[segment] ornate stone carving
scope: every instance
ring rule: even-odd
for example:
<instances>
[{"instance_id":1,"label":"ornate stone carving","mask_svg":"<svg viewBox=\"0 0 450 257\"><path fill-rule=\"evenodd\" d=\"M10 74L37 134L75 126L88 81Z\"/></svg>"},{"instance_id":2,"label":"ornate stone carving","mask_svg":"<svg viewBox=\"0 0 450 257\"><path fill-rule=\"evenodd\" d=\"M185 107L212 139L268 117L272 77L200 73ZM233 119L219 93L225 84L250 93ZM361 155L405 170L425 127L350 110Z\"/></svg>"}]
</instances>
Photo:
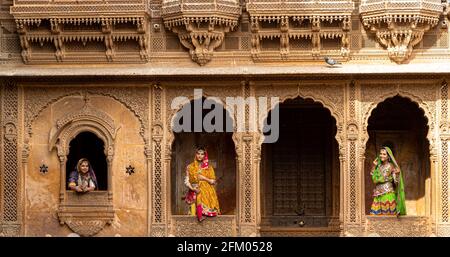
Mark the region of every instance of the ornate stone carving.
<instances>
[{"instance_id":1,"label":"ornate stone carving","mask_svg":"<svg viewBox=\"0 0 450 257\"><path fill-rule=\"evenodd\" d=\"M164 124L163 126L164 109L163 105L164 95L163 88L157 84L152 87L152 131L151 136L153 149L152 150L153 157L152 158L152 164L151 175L152 179L151 184L151 214L149 218L149 223L151 224L150 233L153 236L167 236L166 207L165 201L166 199L164 180L165 181L164 177L163 146L163 134Z\"/></svg>"},{"instance_id":2,"label":"ornate stone carving","mask_svg":"<svg viewBox=\"0 0 450 257\"><path fill-rule=\"evenodd\" d=\"M320 83L306 83L302 84L284 84L282 88L275 85L265 86L263 85L255 86L255 97L266 96L278 96L281 103L288 99L293 99L297 97L305 98L309 98L322 104L325 108L329 110L331 114L336 121L336 125L338 129L336 136L336 139L339 145L343 144L341 131L343 132L342 128L344 120L344 84L338 83L331 84L331 83L324 84ZM269 104L267 111L263 116L267 116L269 111L271 110L271 106ZM262 143L261 139L258 143Z\"/></svg>"},{"instance_id":3,"label":"ornate stone carving","mask_svg":"<svg viewBox=\"0 0 450 257\"><path fill-rule=\"evenodd\" d=\"M295 51L292 46L292 41L299 39L310 40L312 47L310 51L313 57L318 58L321 54L322 45L321 40L328 39L340 39L341 53L343 57L348 58L350 53L350 42L349 33L351 24L351 14L354 8L354 3L348 0L330 1L303 1L281 0L249 0L247 4L247 9L250 15L252 35L252 56L255 60L266 59L265 54L262 50L262 40L267 39L279 38L280 41L279 54L282 60L291 58L291 52ZM276 26L270 26L270 23L279 24ZM334 27L326 24L334 24Z\"/></svg>"},{"instance_id":4,"label":"ornate stone carving","mask_svg":"<svg viewBox=\"0 0 450 257\"><path fill-rule=\"evenodd\" d=\"M443 8L440 0L393 0L362 0L360 7L360 11L363 24L370 32L375 33L377 39L381 45L387 48L389 58L397 63L403 63L409 60L413 47L421 41L425 32L438 24L440 16L443 11Z\"/></svg>"},{"instance_id":5,"label":"ornate stone carving","mask_svg":"<svg viewBox=\"0 0 450 257\"><path fill-rule=\"evenodd\" d=\"M409 216L401 217L377 217L367 216L366 230L365 234L368 236L400 237L417 237L430 236L431 232L430 219L427 217L413 217Z\"/></svg>"},{"instance_id":6,"label":"ornate stone carving","mask_svg":"<svg viewBox=\"0 0 450 257\"><path fill-rule=\"evenodd\" d=\"M111 97L124 105L139 119L141 126L140 134L146 144L149 138L144 137L148 130L148 109L149 105L148 98L148 88L136 88L132 89L128 88L91 88L80 91L80 88L72 87L61 88L45 87L34 87L32 88L27 88L25 92L24 111L25 109L25 124L26 132L25 137L31 137L32 133L32 123L42 111L53 103L65 97L72 95L79 95L84 92L95 95L101 95Z\"/></svg>"},{"instance_id":7,"label":"ornate stone carving","mask_svg":"<svg viewBox=\"0 0 450 257\"><path fill-rule=\"evenodd\" d=\"M58 216L61 224L66 224L75 232L84 236L91 236L97 233L104 227L106 223L111 223L114 217L114 213L112 203L112 175L111 164L114 153L114 141L117 131L114 121L109 115L91 106L89 94L84 95L85 104L81 109L67 114L58 120L50 132L49 143L49 151L56 147L60 163L61 184L60 187L60 204L58 212ZM108 191L95 191L88 194L78 194L74 192L66 192L66 173L65 164L69 150L70 140L83 131L89 131L97 135L105 144L104 151L107 158L108 168Z\"/></svg>"},{"instance_id":8,"label":"ornate stone carving","mask_svg":"<svg viewBox=\"0 0 450 257\"><path fill-rule=\"evenodd\" d=\"M78 134L80 130L87 129L93 132L98 136L105 141L105 155L109 156L113 155L113 146L117 131L114 121L109 115L102 111L94 108L90 103L89 97L86 94L85 99L85 104L81 109L68 114L56 121L56 125L50 132L49 150L51 150L55 147L65 147L62 149L58 149L58 153L61 153L67 156L70 140Z\"/></svg>"},{"instance_id":9,"label":"ornate stone carving","mask_svg":"<svg viewBox=\"0 0 450 257\"><path fill-rule=\"evenodd\" d=\"M114 218L114 212L112 202L108 198L108 192L103 191L95 191L81 195L74 192L66 192L67 196L64 203L60 205L58 215L61 225L66 224L74 232L82 236L93 236L102 230L106 224L111 224Z\"/></svg>"},{"instance_id":10,"label":"ornate stone carving","mask_svg":"<svg viewBox=\"0 0 450 257\"><path fill-rule=\"evenodd\" d=\"M19 168L18 160L19 156L18 145L19 103L19 93L16 84L12 81L2 81L1 88L1 111L2 109L1 118L2 125L1 142L3 143L1 151L2 155L1 159L1 163L2 170L0 171L1 179L0 184L2 192L0 194L2 202L0 206L2 212L0 216L0 221L2 229L1 233L8 236L19 235L20 229L20 209L19 196L20 188L17 187L20 185Z\"/></svg>"},{"instance_id":11,"label":"ornate stone carving","mask_svg":"<svg viewBox=\"0 0 450 257\"><path fill-rule=\"evenodd\" d=\"M427 138L431 145L435 140L433 132L435 127L435 100L437 96L436 87L432 85L437 83L433 81L421 83L402 83L398 84L364 83L361 87L361 96L362 100L361 105L361 115L363 132L361 136L361 144L365 145L368 139L367 128L369 118L371 113L376 107L380 103L386 99L398 95L409 98L419 106L424 112L424 114L427 119L429 129L428 130Z\"/></svg>"},{"instance_id":12,"label":"ornate stone carving","mask_svg":"<svg viewBox=\"0 0 450 257\"><path fill-rule=\"evenodd\" d=\"M232 31L238 25L238 21L241 11L239 1L235 0L215 0L206 2L193 0L163 0L162 11L162 16L166 27L174 32L178 34L179 39L183 46L189 49L192 60L203 66L210 61L212 57L214 49L220 46L224 39L226 33Z\"/></svg>"},{"instance_id":13,"label":"ornate stone carving","mask_svg":"<svg viewBox=\"0 0 450 257\"><path fill-rule=\"evenodd\" d=\"M61 2L33 2L17 0L11 8L11 12L16 22L22 49L22 58L25 63L55 62L79 62L83 61L90 62L146 62L148 58L147 47L148 43L147 22L147 12L144 0L130 0L125 5L122 1L114 0L106 2L101 0L97 0L82 2L72 0ZM125 44L136 45L139 51L124 51L120 48ZM48 49L53 49L49 54Z\"/></svg>"},{"instance_id":14,"label":"ornate stone carving","mask_svg":"<svg viewBox=\"0 0 450 257\"><path fill-rule=\"evenodd\" d=\"M199 223L195 217L189 216L172 216L171 221L171 230L170 234L177 237L187 237L210 236L214 237L233 236L237 236L235 215L222 215L212 219L207 219L203 222Z\"/></svg>"}]
</instances>

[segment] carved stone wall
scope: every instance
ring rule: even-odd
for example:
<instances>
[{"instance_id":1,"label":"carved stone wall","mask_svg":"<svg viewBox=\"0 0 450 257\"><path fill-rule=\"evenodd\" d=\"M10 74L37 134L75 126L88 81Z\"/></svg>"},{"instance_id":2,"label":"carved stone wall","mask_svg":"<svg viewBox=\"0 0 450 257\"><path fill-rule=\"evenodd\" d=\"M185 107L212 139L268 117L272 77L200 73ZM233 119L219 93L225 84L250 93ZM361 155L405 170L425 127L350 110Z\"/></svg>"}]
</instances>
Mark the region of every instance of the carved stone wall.
<instances>
[{"instance_id":1,"label":"carved stone wall","mask_svg":"<svg viewBox=\"0 0 450 257\"><path fill-rule=\"evenodd\" d=\"M1 168L1 198L0 235L9 236L19 236L21 232L21 212L20 193L21 191L19 187L20 183L19 149L20 147L19 138L21 131L19 123L19 91L16 83L12 80L1 81L2 101L1 135L2 139L0 164Z\"/></svg>"},{"instance_id":2,"label":"carved stone wall","mask_svg":"<svg viewBox=\"0 0 450 257\"><path fill-rule=\"evenodd\" d=\"M42 85L35 87L24 87L24 109L31 111L25 119L24 127L28 128L24 134L27 138L26 148L27 156L24 160L24 169L28 169L25 190L27 218L25 219L26 235L33 236L46 234L64 236L73 231L83 236L97 235L147 235L147 189L146 142L143 135L147 135L148 119L148 87L127 88L115 87L83 87L81 82L79 87L60 87L51 89ZM70 139L81 131L91 131L104 141L108 167L108 191L94 192L78 197L72 192L66 192L66 170L65 163ZM39 167L43 163L49 167L47 173L39 173ZM135 173L127 174L125 168L130 165L135 168ZM95 131L96 124L105 130ZM52 144L56 145L56 150L49 146ZM88 105L84 100L88 94ZM115 135L113 140L107 133Z\"/></svg>"},{"instance_id":3,"label":"carved stone wall","mask_svg":"<svg viewBox=\"0 0 450 257\"><path fill-rule=\"evenodd\" d=\"M225 216L220 216L213 219L208 219L203 222L199 224L197 220L190 216L172 216L170 236L183 237L202 237L206 236L217 237L227 237L236 236L236 223L235 216Z\"/></svg>"},{"instance_id":4,"label":"carved stone wall","mask_svg":"<svg viewBox=\"0 0 450 257\"><path fill-rule=\"evenodd\" d=\"M14 82L10 80L2 82L1 98L1 184L1 235L20 235L24 229L26 235L66 235L74 230L83 235L114 235L187 236L209 230L222 235L259 236L269 235L284 236L315 236L320 235L343 236L388 236L449 235L448 148L448 87L446 78L423 75L415 77L409 75L387 76L349 77L344 76L320 78L274 77L246 79L236 78L223 80L218 78L168 79L158 82L126 81L130 87L112 83L63 83L57 87L46 85L42 82ZM193 217L172 215L171 211L170 178L171 147L174 137L171 127L171 121L178 110L171 110L171 101L178 96L185 96L192 101L194 88L202 88L204 97L215 96L224 102L227 96L279 97L281 102L298 97L315 100L329 110L336 122L340 166L339 199L339 215L326 228L265 228L260 230L261 218L260 167L262 134L249 131L251 118L249 105L240 110L245 118L243 132L235 131L233 137L237 160L237 214L198 224ZM430 181L425 184L426 211L424 216L408 216L394 219L365 216L364 166L368 134L367 129L369 117L380 102L397 95L408 98L423 111L427 121L428 132L426 136L430 146ZM114 149L113 182L113 202L116 213L108 226L86 214L82 220L67 221L67 226L60 226L56 215L60 201L60 161L56 151L49 152L48 142L52 125L63 127L75 116L68 114L83 108L83 95L90 94L92 103L110 116L97 115L106 125L118 131L119 145ZM131 163L136 169L136 173L132 175L125 174L125 166ZM49 172L44 174L37 169L43 160L49 167ZM266 116L270 109L270 105L258 115ZM21 186L21 174L26 174L25 185ZM236 126L237 118L235 112L232 116ZM108 199L107 193L97 197ZM23 211L27 211L27 217L20 216ZM22 189L25 199L21 200ZM73 196L64 192L68 198ZM224 106L230 111L230 106Z\"/></svg>"}]
</instances>

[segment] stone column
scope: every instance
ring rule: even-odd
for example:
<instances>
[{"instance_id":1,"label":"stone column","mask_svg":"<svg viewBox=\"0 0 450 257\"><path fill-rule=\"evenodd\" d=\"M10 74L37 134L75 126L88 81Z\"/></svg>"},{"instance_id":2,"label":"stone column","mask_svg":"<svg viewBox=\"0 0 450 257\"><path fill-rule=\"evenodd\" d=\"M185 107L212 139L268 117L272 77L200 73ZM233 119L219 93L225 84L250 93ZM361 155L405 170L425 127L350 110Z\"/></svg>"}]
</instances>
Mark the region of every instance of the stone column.
<instances>
[{"instance_id":1,"label":"stone column","mask_svg":"<svg viewBox=\"0 0 450 257\"><path fill-rule=\"evenodd\" d=\"M1 184L0 188L2 197L0 223L0 236L19 236L21 232L20 208L19 198L20 190L18 185L20 185L19 166L19 147L18 143L19 127L19 95L18 88L15 82L11 81L2 81L1 90L1 124L2 130L1 134L2 142L1 148L2 161L0 167L1 177Z\"/></svg>"},{"instance_id":2,"label":"stone column","mask_svg":"<svg viewBox=\"0 0 450 257\"><path fill-rule=\"evenodd\" d=\"M361 235L363 232L363 222L362 220L364 205L362 194L363 184L364 154L365 147L361 145L365 142L363 138L361 140L362 129L360 125L359 105L357 100L359 92L359 85L352 81L347 85L346 92L347 119L346 126L346 135L345 137L346 143L344 152L340 156L344 156L346 158L343 165L343 170L341 170L343 186L343 194L341 197L343 208L344 235Z\"/></svg>"},{"instance_id":3,"label":"stone column","mask_svg":"<svg viewBox=\"0 0 450 257\"><path fill-rule=\"evenodd\" d=\"M150 210L152 219L151 220L150 236L167 236L167 231L166 195L165 172L165 163L163 159L164 147L163 141L164 121L164 109L163 105L164 101L164 91L162 87L158 85L154 85L153 89L152 132L151 134L153 147L153 153L151 177L152 202Z\"/></svg>"},{"instance_id":4,"label":"stone column","mask_svg":"<svg viewBox=\"0 0 450 257\"><path fill-rule=\"evenodd\" d=\"M240 149L238 155L240 160L239 163L239 210L239 236L258 236L257 221L257 211L259 197L257 188L259 185L258 177L259 167L259 159L258 155L254 155L257 149L257 132L249 132L250 124L250 108L247 104L245 107L245 132L239 135L241 146L237 148ZM247 99L251 94L250 83L246 81L242 82L244 99Z\"/></svg>"}]
</instances>

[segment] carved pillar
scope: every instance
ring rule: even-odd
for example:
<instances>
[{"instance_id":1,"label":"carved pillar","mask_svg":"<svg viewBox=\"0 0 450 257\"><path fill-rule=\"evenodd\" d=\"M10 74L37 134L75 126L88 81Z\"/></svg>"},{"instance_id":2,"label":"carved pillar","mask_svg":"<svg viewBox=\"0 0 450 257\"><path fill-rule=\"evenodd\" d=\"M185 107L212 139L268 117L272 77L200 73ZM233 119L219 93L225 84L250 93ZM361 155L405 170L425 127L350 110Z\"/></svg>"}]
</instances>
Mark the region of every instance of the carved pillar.
<instances>
[{"instance_id":1,"label":"carved pillar","mask_svg":"<svg viewBox=\"0 0 450 257\"><path fill-rule=\"evenodd\" d=\"M240 135L242 144L240 153L239 171L239 235L242 236L255 236L258 234L257 227L257 219L256 215L257 211L257 199L259 198L257 194L257 186L259 182L257 180L257 172L259 172L259 162L258 157L253 155L256 151L257 140L256 139L256 132L249 132L250 124L250 106L246 104L245 109L245 132ZM247 99L251 95L249 82L243 82L243 90L244 98Z\"/></svg>"},{"instance_id":2,"label":"carved pillar","mask_svg":"<svg viewBox=\"0 0 450 257\"><path fill-rule=\"evenodd\" d=\"M112 180L113 174L112 169L113 155L112 150L113 152L113 148L111 145L108 150L107 159L106 157L107 163L108 181L107 180L108 194L108 199L111 203L113 199L113 178Z\"/></svg>"},{"instance_id":3,"label":"carved pillar","mask_svg":"<svg viewBox=\"0 0 450 257\"><path fill-rule=\"evenodd\" d=\"M152 181L151 185L152 189L152 198L151 213L152 218L150 234L153 236L163 236L167 235L166 202L166 192L165 177L163 158L163 131L164 124L163 119L164 115L163 104L164 90L158 85L154 85L153 89L153 105L152 116L153 120L152 131L153 155L152 172Z\"/></svg>"},{"instance_id":4,"label":"carved pillar","mask_svg":"<svg viewBox=\"0 0 450 257\"><path fill-rule=\"evenodd\" d=\"M444 81L441 88L441 114L440 129L441 151L441 158L440 162L441 166L440 173L437 177L438 177L437 197L439 200L438 208L437 227L437 235L442 236L450 236L449 202L449 149L448 145L450 140L450 132L448 118L448 84Z\"/></svg>"},{"instance_id":5,"label":"carved pillar","mask_svg":"<svg viewBox=\"0 0 450 257\"><path fill-rule=\"evenodd\" d=\"M21 229L19 206L19 197L20 191L18 185L20 186L19 165L18 155L19 151L18 139L19 131L19 94L17 86L13 81L4 81L1 89L2 105L1 119L2 121L2 148L1 159L2 183L0 189L2 192L3 197L2 210L0 219L1 223L0 232L0 236L16 236L20 235Z\"/></svg>"},{"instance_id":6,"label":"carved pillar","mask_svg":"<svg viewBox=\"0 0 450 257\"><path fill-rule=\"evenodd\" d=\"M364 165L364 147L360 144L365 140L359 140L359 134L361 131L358 120L359 120L358 95L359 90L356 84L352 81L347 87L347 108L348 112L346 138L346 151L340 157L345 156L347 161L346 161L341 173L343 178L343 194L341 198L343 200L344 232L347 236L348 234L357 235L361 234L363 229L362 224L362 214L364 206L362 197L361 188L363 188L363 178L362 174Z\"/></svg>"},{"instance_id":7,"label":"carved pillar","mask_svg":"<svg viewBox=\"0 0 450 257\"><path fill-rule=\"evenodd\" d=\"M62 155L58 155L60 163L60 192L59 197L60 203L64 203L63 202L65 198L64 196L66 188L66 168L67 156L63 154Z\"/></svg>"},{"instance_id":8,"label":"carved pillar","mask_svg":"<svg viewBox=\"0 0 450 257\"><path fill-rule=\"evenodd\" d=\"M152 213L152 184L153 186L152 180L153 176L152 175L153 168L152 163L153 157L152 144L149 133L148 129L144 132L144 139L145 143L144 152L146 158L147 180L147 191L148 189L147 196L148 196L147 203L148 208L147 213L147 235L149 236L151 235ZM148 92L148 100L150 104L153 98L152 93L152 87ZM149 119L147 119L147 129L152 127L152 121ZM147 108L148 113L152 113L152 108Z\"/></svg>"}]
</instances>

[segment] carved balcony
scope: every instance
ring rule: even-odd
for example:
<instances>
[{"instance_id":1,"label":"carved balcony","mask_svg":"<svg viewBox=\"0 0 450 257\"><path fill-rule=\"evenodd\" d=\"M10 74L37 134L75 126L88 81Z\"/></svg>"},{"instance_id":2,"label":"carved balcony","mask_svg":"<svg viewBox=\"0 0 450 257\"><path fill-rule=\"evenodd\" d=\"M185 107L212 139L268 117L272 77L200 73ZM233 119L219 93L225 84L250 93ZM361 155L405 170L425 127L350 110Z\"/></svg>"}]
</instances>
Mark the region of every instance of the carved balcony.
<instances>
[{"instance_id":1,"label":"carved balcony","mask_svg":"<svg viewBox=\"0 0 450 257\"><path fill-rule=\"evenodd\" d=\"M241 8L238 0L163 0L162 11L161 13L166 27L167 28L177 34L181 44L189 50L192 60L203 66L210 61L213 55L213 51L222 44L226 33L232 31L238 25L238 21L241 14Z\"/></svg>"},{"instance_id":2,"label":"carved balcony","mask_svg":"<svg viewBox=\"0 0 450 257\"><path fill-rule=\"evenodd\" d=\"M20 38L22 60L26 63L43 63L66 62L78 63L95 62L114 62L139 63L148 61L148 55L147 46L148 42L147 23L146 0L67 0L63 1L43 0L15 0L10 10L15 20Z\"/></svg>"},{"instance_id":3,"label":"carved balcony","mask_svg":"<svg viewBox=\"0 0 450 257\"><path fill-rule=\"evenodd\" d=\"M325 44L327 49L335 50L346 59L350 56L350 38L349 33L351 29L351 14L354 9L354 3L350 0L331 0L326 1L320 0L299 1L291 0L249 0L247 4L247 10L250 16L252 36L252 56L255 60L272 58L279 59L292 59L307 54L311 55L316 58L323 54L323 50Z\"/></svg>"},{"instance_id":4,"label":"carved balcony","mask_svg":"<svg viewBox=\"0 0 450 257\"><path fill-rule=\"evenodd\" d=\"M440 0L362 0L360 7L360 13L363 24L366 29L375 34L378 41L381 45L387 49L389 58L397 63L406 63L410 58L412 53L413 47L421 41L425 32L438 24L440 17L443 12L443 6Z\"/></svg>"},{"instance_id":5,"label":"carved balcony","mask_svg":"<svg viewBox=\"0 0 450 257\"><path fill-rule=\"evenodd\" d=\"M74 232L82 236L92 236L98 233L108 224L112 224L114 217L114 212L112 202L108 198L108 191L95 191L84 194L79 194L72 191L66 191L64 199L59 206L58 217L61 225L66 224Z\"/></svg>"}]
</instances>

